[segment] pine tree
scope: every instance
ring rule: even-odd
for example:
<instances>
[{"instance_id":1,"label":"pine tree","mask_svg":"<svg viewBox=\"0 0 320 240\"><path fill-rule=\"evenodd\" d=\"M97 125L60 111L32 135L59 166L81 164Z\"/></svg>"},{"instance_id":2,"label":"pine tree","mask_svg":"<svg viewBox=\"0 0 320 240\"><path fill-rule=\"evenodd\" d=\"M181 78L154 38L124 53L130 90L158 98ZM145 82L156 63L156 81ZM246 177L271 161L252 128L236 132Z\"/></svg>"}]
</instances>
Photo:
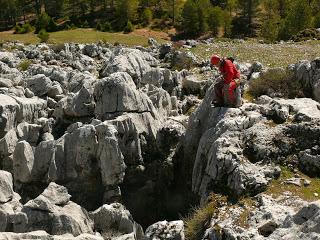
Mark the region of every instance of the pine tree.
<instances>
[{"instance_id":1,"label":"pine tree","mask_svg":"<svg viewBox=\"0 0 320 240\"><path fill-rule=\"evenodd\" d=\"M182 11L182 28L185 34L191 36L197 36L199 33L199 21L197 9L197 5L194 0L187 0Z\"/></svg>"},{"instance_id":2,"label":"pine tree","mask_svg":"<svg viewBox=\"0 0 320 240\"><path fill-rule=\"evenodd\" d=\"M289 39L294 35L303 30L311 26L312 24L312 12L311 8L309 4L309 0L294 0L291 6L285 19L284 19L281 27L280 38L285 40Z\"/></svg>"}]
</instances>

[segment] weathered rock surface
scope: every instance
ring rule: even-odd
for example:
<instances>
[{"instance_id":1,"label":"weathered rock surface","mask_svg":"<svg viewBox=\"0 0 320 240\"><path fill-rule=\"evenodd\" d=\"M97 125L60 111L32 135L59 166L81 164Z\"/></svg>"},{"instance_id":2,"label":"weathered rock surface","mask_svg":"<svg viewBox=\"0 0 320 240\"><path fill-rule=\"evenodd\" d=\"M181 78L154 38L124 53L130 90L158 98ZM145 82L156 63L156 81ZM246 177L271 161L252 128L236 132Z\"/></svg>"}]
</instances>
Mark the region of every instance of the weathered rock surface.
<instances>
[{"instance_id":1,"label":"weathered rock surface","mask_svg":"<svg viewBox=\"0 0 320 240\"><path fill-rule=\"evenodd\" d=\"M70 233L75 236L77 236L83 233L93 233L93 223L86 211L78 205L70 201L69 202L70 196L65 188L54 183L50 183L47 189L35 199L28 201L21 210L27 215L28 221L26 227L26 231L44 230L50 234L55 235Z\"/></svg>"},{"instance_id":2,"label":"weathered rock surface","mask_svg":"<svg viewBox=\"0 0 320 240\"><path fill-rule=\"evenodd\" d=\"M185 239L184 234L184 226L183 221L175 221L169 222L165 221L161 221L154 224L147 228L146 233L146 238L152 240L160 239L173 240L183 240Z\"/></svg>"},{"instance_id":3,"label":"weathered rock surface","mask_svg":"<svg viewBox=\"0 0 320 240\"><path fill-rule=\"evenodd\" d=\"M245 103L241 108L218 108L211 105L214 94L212 83L216 80L218 73L210 69L209 62L200 62L188 49L196 46L200 41L184 41L178 42L187 51L178 51L170 44L160 45L150 39L151 48L127 48L102 44L64 44L51 46L44 44L26 46L15 43L6 43L9 47L18 46L12 53L0 52L0 232L0 239L130 239L135 240L150 239L184 239L183 221L166 222L162 221L150 226L144 235L141 227L133 218L146 227L160 219L178 219L178 213L186 213L191 204L199 203L191 190L204 202L211 192L221 193L237 199L241 196L255 196L266 189L271 180L279 177L282 165L313 177L319 177L320 104L310 98L284 99L276 92L267 93L274 98L262 96L253 103ZM310 204L285 194L280 200L260 195L255 199L256 205L249 209L239 205L228 212L220 206L217 213L217 219L212 219L212 227L206 233L213 239L264 239L298 238L305 239L318 239L318 202ZM310 62L304 61L289 67L290 75L302 83L304 95L319 101L319 59ZM236 64L251 82L260 77L272 78L289 74L285 69L265 69L260 63ZM280 181L287 186L302 188L315 184L296 175ZM246 209L253 213L248 217L248 231L231 219L244 216ZM27 58L32 63L25 72L16 67ZM195 66L200 68L194 71L181 70ZM218 218L222 213L227 213L227 219ZM97 209L89 214L83 207L89 210ZM295 199L288 203L290 197Z\"/></svg>"}]
</instances>

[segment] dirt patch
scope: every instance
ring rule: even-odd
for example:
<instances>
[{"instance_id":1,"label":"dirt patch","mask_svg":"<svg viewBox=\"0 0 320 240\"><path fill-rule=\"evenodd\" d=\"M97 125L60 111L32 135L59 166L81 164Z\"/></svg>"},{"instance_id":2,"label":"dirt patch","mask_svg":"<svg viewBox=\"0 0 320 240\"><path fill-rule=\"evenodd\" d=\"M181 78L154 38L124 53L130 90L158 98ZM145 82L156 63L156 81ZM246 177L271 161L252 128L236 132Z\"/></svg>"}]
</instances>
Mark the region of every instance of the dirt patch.
<instances>
[{"instance_id":1,"label":"dirt patch","mask_svg":"<svg viewBox=\"0 0 320 240\"><path fill-rule=\"evenodd\" d=\"M129 34L134 35L142 36L148 38L153 38L162 39L168 41L170 41L172 35L171 30L168 34L168 32L156 31L146 28L141 28L143 29L137 29L133 32Z\"/></svg>"}]
</instances>

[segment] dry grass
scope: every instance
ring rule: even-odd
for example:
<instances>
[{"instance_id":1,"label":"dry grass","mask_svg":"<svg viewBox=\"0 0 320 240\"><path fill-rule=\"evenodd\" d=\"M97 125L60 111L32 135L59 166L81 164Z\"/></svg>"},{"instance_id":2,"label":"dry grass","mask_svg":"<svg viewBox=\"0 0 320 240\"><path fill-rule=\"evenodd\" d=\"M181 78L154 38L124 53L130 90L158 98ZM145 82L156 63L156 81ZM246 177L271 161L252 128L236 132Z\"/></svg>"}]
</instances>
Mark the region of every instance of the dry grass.
<instances>
[{"instance_id":1,"label":"dry grass","mask_svg":"<svg viewBox=\"0 0 320 240\"><path fill-rule=\"evenodd\" d=\"M273 67L285 67L289 65L297 62L304 59L311 60L317 57L320 57L320 41L308 41L299 43L267 44L261 44L256 41L250 40L245 42L231 41L219 41L209 45L202 44L191 50L198 56L205 59L209 59L212 54L217 54L228 57L230 56L234 57L237 61L244 62L251 62L257 61L261 62L264 66Z\"/></svg>"},{"instance_id":2,"label":"dry grass","mask_svg":"<svg viewBox=\"0 0 320 240\"><path fill-rule=\"evenodd\" d=\"M205 206L196 208L191 215L184 219L185 225L185 233L186 239L191 240L197 240L202 239L204 233L206 229L210 227L211 218L213 217L216 212L217 209L223 205L227 204L227 198L223 196L212 194L209 199L208 203Z\"/></svg>"},{"instance_id":3,"label":"dry grass","mask_svg":"<svg viewBox=\"0 0 320 240\"><path fill-rule=\"evenodd\" d=\"M312 182L311 183L310 185L306 187L302 185L301 187L291 184L282 184L283 180L294 177L294 173L289 170L288 169L283 167L281 175L279 179L276 179L272 181L269 185L267 189L266 194L270 195L276 198L283 194L283 192L290 192L294 195L299 197L304 200L309 201L314 201L319 200L319 197L315 197L313 193L318 193L320 196L320 178L311 178L300 172L298 173L300 177L308 180Z\"/></svg>"},{"instance_id":4,"label":"dry grass","mask_svg":"<svg viewBox=\"0 0 320 240\"><path fill-rule=\"evenodd\" d=\"M75 29L73 30L69 30L50 33L49 43L54 44L59 44L68 42L85 43L94 43L100 40L113 44L118 43L131 46L139 45L144 46L148 46L148 37L132 33L133 34L113 33L95 31L94 29ZM0 32L0 41L20 41L27 44L32 44L39 43L40 41L36 34L32 33L22 34L14 34L11 30L6 32ZM160 42L164 42L165 41L157 37L156 40Z\"/></svg>"}]
</instances>

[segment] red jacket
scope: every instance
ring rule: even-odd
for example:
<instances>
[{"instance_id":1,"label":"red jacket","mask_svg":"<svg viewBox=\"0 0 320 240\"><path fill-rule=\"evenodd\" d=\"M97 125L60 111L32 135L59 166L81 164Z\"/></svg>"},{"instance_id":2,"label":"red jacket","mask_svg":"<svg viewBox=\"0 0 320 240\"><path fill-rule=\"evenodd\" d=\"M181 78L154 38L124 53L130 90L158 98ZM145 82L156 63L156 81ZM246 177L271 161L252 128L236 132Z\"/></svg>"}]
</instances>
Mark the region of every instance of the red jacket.
<instances>
[{"instance_id":1,"label":"red jacket","mask_svg":"<svg viewBox=\"0 0 320 240\"><path fill-rule=\"evenodd\" d=\"M238 78L240 78L240 73L237 69L236 67L230 60L226 59L225 59L223 63L221 65L219 69L222 75L223 75L224 81L225 84L229 84L232 80L234 80Z\"/></svg>"}]
</instances>

